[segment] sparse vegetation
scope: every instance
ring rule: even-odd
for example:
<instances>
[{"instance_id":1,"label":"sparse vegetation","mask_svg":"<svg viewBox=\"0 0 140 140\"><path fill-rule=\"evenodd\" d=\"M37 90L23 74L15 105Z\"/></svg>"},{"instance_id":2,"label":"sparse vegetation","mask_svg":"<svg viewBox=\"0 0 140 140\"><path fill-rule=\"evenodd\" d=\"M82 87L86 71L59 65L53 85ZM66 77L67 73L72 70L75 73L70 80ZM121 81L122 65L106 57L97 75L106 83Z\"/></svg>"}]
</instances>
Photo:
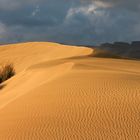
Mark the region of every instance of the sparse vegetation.
<instances>
[{"instance_id":1,"label":"sparse vegetation","mask_svg":"<svg viewBox=\"0 0 140 140\"><path fill-rule=\"evenodd\" d=\"M1 66L0 71L0 83L1 83L7 80L13 76L15 75L15 70L13 64L8 64Z\"/></svg>"},{"instance_id":2,"label":"sparse vegetation","mask_svg":"<svg viewBox=\"0 0 140 140\"><path fill-rule=\"evenodd\" d=\"M120 59L124 59L124 58L118 55L114 54L111 52L104 50L98 49L94 49L94 51L92 55L94 57L108 58L113 58Z\"/></svg>"}]
</instances>

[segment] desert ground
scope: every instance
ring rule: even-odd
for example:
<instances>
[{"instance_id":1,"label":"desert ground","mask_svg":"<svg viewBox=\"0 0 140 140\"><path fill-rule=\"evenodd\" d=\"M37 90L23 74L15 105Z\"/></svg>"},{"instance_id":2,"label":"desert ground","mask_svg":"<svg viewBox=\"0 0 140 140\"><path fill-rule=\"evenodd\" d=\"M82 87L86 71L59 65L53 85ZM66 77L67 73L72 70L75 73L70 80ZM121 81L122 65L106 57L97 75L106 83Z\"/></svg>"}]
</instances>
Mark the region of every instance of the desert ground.
<instances>
[{"instance_id":1,"label":"desert ground","mask_svg":"<svg viewBox=\"0 0 140 140\"><path fill-rule=\"evenodd\" d=\"M9 63L13 63L16 71L16 75L8 80L1 84L0 95L0 140L140 140L140 61L108 58L99 58L93 57L94 53L94 49L84 47L68 46L55 43L45 42L31 42L27 43L15 44L0 46L0 64Z\"/></svg>"}]
</instances>

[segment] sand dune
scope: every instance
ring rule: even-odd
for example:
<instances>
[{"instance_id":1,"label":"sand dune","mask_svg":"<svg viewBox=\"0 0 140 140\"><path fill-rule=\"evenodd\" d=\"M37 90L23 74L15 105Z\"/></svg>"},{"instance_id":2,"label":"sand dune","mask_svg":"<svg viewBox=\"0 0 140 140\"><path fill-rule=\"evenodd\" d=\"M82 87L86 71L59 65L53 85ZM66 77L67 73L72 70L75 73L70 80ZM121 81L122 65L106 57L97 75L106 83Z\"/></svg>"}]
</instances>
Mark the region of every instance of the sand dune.
<instances>
[{"instance_id":1,"label":"sand dune","mask_svg":"<svg viewBox=\"0 0 140 140\"><path fill-rule=\"evenodd\" d=\"M140 138L140 62L138 61L101 58L94 58L89 55L95 52L91 48L68 46L52 43L36 43L32 43L15 44L0 47L0 64L10 61L14 63L17 73L15 76L4 83L5 87L0 90L0 140L59 140L63 139L70 140L92 140L90 139L105 140L139 140Z\"/></svg>"}]
</instances>

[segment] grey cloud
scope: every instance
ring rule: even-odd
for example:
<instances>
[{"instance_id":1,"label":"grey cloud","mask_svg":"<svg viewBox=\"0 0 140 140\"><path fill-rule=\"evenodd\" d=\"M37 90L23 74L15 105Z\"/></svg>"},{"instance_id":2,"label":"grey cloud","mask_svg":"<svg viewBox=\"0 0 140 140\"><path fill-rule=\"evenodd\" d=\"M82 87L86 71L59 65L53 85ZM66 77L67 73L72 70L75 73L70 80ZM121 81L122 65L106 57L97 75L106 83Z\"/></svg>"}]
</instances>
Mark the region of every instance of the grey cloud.
<instances>
[{"instance_id":1,"label":"grey cloud","mask_svg":"<svg viewBox=\"0 0 140 140\"><path fill-rule=\"evenodd\" d=\"M140 8L140 1L138 0L81 0L81 2L85 4L88 3L95 2L93 3L98 3L98 4L103 6L104 5L110 5L110 8L112 8L112 10L119 9L124 9L135 12L139 12Z\"/></svg>"},{"instance_id":2,"label":"grey cloud","mask_svg":"<svg viewBox=\"0 0 140 140\"><path fill-rule=\"evenodd\" d=\"M40 3L38 2L43 0L1 0L0 3L0 10L3 10L8 11L20 9L20 8L25 6L26 5L37 5L35 4Z\"/></svg>"},{"instance_id":3,"label":"grey cloud","mask_svg":"<svg viewBox=\"0 0 140 140\"><path fill-rule=\"evenodd\" d=\"M104 42L121 41L125 41L138 40L140 35L140 21L139 17L140 13L139 0L113 0L70 0L72 1L64 0L4 0L0 0L0 42L33 41L53 41L65 43L70 44L85 44L89 45Z\"/></svg>"}]
</instances>

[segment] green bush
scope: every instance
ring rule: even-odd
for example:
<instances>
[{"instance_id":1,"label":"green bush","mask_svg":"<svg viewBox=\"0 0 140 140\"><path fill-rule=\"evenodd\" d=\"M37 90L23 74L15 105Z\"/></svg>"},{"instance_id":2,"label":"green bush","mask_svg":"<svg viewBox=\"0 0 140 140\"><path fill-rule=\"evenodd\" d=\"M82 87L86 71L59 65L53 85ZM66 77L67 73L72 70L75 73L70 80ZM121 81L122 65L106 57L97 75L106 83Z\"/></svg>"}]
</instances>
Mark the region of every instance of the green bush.
<instances>
[{"instance_id":1,"label":"green bush","mask_svg":"<svg viewBox=\"0 0 140 140\"><path fill-rule=\"evenodd\" d=\"M0 83L1 83L7 80L13 76L15 75L15 70L13 64L7 64L3 66L0 68Z\"/></svg>"}]
</instances>

